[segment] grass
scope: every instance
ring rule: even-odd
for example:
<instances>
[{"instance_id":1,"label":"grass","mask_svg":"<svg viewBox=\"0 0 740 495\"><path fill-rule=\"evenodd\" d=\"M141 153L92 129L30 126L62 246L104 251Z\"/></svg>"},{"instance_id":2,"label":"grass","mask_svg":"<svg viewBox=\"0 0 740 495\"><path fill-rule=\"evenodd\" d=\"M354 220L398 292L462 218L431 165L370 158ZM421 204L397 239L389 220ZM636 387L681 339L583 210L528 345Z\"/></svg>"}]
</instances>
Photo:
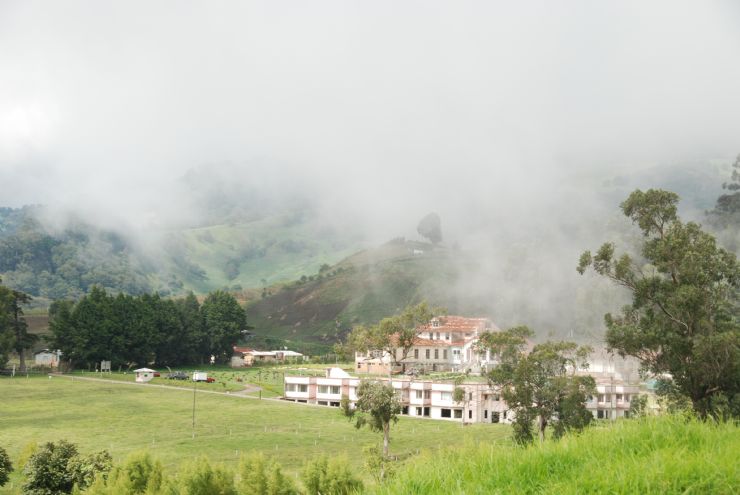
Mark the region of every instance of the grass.
<instances>
[{"instance_id":1,"label":"grass","mask_svg":"<svg viewBox=\"0 0 740 495\"><path fill-rule=\"evenodd\" d=\"M133 451L147 449L173 471L180 463L205 455L213 461L235 468L240 455L249 451L259 451L275 456L292 476L296 476L306 461L321 454L346 455L354 469L361 473L363 461L362 446L379 444L382 436L365 429L357 430L334 408L301 405L273 400L264 400L203 393L196 396L196 425L193 439L192 418L193 394L188 390L174 390L146 385L138 386L92 381L55 376L54 377L0 378L0 389L3 395L0 405L0 445L6 449L15 464L25 445L65 439L77 443L84 454L106 448L118 463ZM442 446L463 442L508 443L509 428L501 425L473 425L462 428L459 423L402 418L391 431L391 451L399 455L416 454L419 449L436 450ZM16 493L22 479L16 471L9 486L0 489L0 494Z\"/></svg>"},{"instance_id":2,"label":"grass","mask_svg":"<svg viewBox=\"0 0 740 495\"><path fill-rule=\"evenodd\" d=\"M424 453L399 472L392 484L376 489L376 494L497 494L502 493L575 494L633 493L638 494L736 494L740 483L740 430L737 425L704 423L679 417L662 417L605 424L591 428L579 436L566 437L559 442L549 442L524 449L509 445L471 444L463 448Z\"/></svg>"}]
</instances>

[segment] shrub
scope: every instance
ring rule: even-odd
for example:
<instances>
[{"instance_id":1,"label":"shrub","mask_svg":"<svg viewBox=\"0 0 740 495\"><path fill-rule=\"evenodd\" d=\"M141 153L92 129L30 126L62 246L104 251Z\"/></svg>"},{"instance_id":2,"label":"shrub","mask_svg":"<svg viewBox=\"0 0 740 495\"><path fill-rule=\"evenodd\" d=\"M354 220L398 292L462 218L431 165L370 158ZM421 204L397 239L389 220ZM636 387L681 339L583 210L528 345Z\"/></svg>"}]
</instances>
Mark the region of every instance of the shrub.
<instances>
[{"instance_id":1,"label":"shrub","mask_svg":"<svg viewBox=\"0 0 740 495\"><path fill-rule=\"evenodd\" d=\"M313 461L309 461L306 465L303 472L303 479L304 485L309 495L346 495L361 490L363 485L361 481L353 475L346 458L334 458L327 460L326 456L322 456Z\"/></svg>"},{"instance_id":2,"label":"shrub","mask_svg":"<svg viewBox=\"0 0 740 495\"><path fill-rule=\"evenodd\" d=\"M170 493L176 493L180 495L238 495L234 482L234 478L233 473L219 466L212 467L206 458L202 458L192 463L184 465L179 472L178 480L172 484L169 490Z\"/></svg>"},{"instance_id":3,"label":"shrub","mask_svg":"<svg viewBox=\"0 0 740 495\"><path fill-rule=\"evenodd\" d=\"M248 495L292 495L298 493L295 488L291 480L284 476L278 463L271 459L266 458L264 454L260 453L253 453L242 458L240 463L239 472L241 476L241 481L239 486L241 494Z\"/></svg>"},{"instance_id":4,"label":"shrub","mask_svg":"<svg viewBox=\"0 0 740 495\"><path fill-rule=\"evenodd\" d=\"M10 474L13 470L13 466L7 453L1 446L0 448L0 487L7 483Z\"/></svg>"}]
</instances>

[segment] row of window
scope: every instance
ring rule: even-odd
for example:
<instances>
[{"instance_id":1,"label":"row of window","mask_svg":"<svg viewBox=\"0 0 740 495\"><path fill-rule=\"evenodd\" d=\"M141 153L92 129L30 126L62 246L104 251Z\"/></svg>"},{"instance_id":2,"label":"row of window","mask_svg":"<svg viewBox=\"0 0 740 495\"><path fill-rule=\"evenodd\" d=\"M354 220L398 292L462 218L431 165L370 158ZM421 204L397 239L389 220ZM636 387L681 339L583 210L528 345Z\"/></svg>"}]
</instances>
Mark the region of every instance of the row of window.
<instances>
[{"instance_id":1,"label":"row of window","mask_svg":"<svg viewBox=\"0 0 740 495\"><path fill-rule=\"evenodd\" d=\"M630 394L614 394L616 402L630 402ZM598 394L597 398L599 403L611 403L611 394ZM589 400L593 400L593 396L589 396Z\"/></svg>"},{"instance_id":2,"label":"row of window","mask_svg":"<svg viewBox=\"0 0 740 495\"><path fill-rule=\"evenodd\" d=\"M306 384L285 384L285 391L288 392L301 392L305 393L308 392L308 385Z\"/></svg>"},{"instance_id":3,"label":"row of window","mask_svg":"<svg viewBox=\"0 0 740 495\"><path fill-rule=\"evenodd\" d=\"M448 357L448 349L442 349L442 359L447 361ZM440 349L434 349L434 358L432 359L439 360L440 358ZM431 349L425 349L425 357L427 360L431 359ZM420 354L419 349L414 349L414 359L419 359ZM458 351L459 354L459 350L454 350Z\"/></svg>"},{"instance_id":4,"label":"row of window","mask_svg":"<svg viewBox=\"0 0 740 495\"><path fill-rule=\"evenodd\" d=\"M341 392L341 388L340 386L318 385L318 393L323 394L328 394L339 395Z\"/></svg>"}]
</instances>

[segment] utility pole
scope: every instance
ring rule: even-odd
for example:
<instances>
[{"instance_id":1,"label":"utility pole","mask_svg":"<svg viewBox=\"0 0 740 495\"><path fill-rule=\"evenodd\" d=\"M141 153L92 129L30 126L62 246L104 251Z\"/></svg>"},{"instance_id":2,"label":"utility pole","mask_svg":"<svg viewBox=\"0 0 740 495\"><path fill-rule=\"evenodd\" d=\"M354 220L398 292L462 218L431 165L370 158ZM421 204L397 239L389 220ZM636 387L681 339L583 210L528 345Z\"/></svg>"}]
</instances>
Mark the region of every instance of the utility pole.
<instances>
[{"instance_id":1,"label":"utility pole","mask_svg":"<svg viewBox=\"0 0 740 495\"><path fill-rule=\"evenodd\" d=\"M195 419L196 397L196 387L197 383L194 379L193 382L193 398L192 419L192 437L194 440L195 436Z\"/></svg>"}]
</instances>

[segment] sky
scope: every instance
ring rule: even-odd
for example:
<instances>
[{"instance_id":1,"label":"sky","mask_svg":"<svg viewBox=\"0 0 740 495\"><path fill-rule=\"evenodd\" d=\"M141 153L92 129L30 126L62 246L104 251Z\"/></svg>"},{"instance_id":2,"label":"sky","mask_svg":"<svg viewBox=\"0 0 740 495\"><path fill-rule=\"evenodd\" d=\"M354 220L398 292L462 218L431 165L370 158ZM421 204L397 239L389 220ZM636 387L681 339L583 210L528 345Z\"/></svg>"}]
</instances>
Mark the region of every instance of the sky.
<instances>
[{"instance_id":1,"label":"sky","mask_svg":"<svg viewBox=\"0 0 740 495\"><path fill-rule=\"evenodd\" d=\"M166 226L198 215L180 179L192 170L209 170L231 184L310 193L329 214L348 215L371 228L384 225L394 216L420 217L430 210L455 218L502 204L525 209L534 202L545 207L579 191L578 178L629 173L647 165L689 159L729 159L740 150L740 9L736 2L580 2L292 1L198 2L0 1L0 203L11 206L34 203L80 212L96 222Z\"/></svg>"},{"instance_id":2,"label":"sky","mask_svg":"<svg viewBox=\"0 0 740 495\"><path fill-rule=\"evenodd\" d=\"M483 253L475 270L461 282L461 295L495 287L497 301L512 300L506 320L546 307L543 318L557 318L569 310L554 293L577 285L574 267L579 253L610 229L619 199L604 193L603 184L620 180L631 186L652 187L656 166L667 180L673 164L692 163L708 167L731 163L740 150L740 3L731 1L385 1L68 1L0 0L0 206L47 205L61 225L71 215L103 227L139 234L202 223L206 202L245 200L250 204L306 204L325 221L365 231L373 242L414 233L417 220L432 210L441 214L445 239L475 246ZM511 273L511 266L527 266L523 273Z\"/></svg>"}]
</instances>

